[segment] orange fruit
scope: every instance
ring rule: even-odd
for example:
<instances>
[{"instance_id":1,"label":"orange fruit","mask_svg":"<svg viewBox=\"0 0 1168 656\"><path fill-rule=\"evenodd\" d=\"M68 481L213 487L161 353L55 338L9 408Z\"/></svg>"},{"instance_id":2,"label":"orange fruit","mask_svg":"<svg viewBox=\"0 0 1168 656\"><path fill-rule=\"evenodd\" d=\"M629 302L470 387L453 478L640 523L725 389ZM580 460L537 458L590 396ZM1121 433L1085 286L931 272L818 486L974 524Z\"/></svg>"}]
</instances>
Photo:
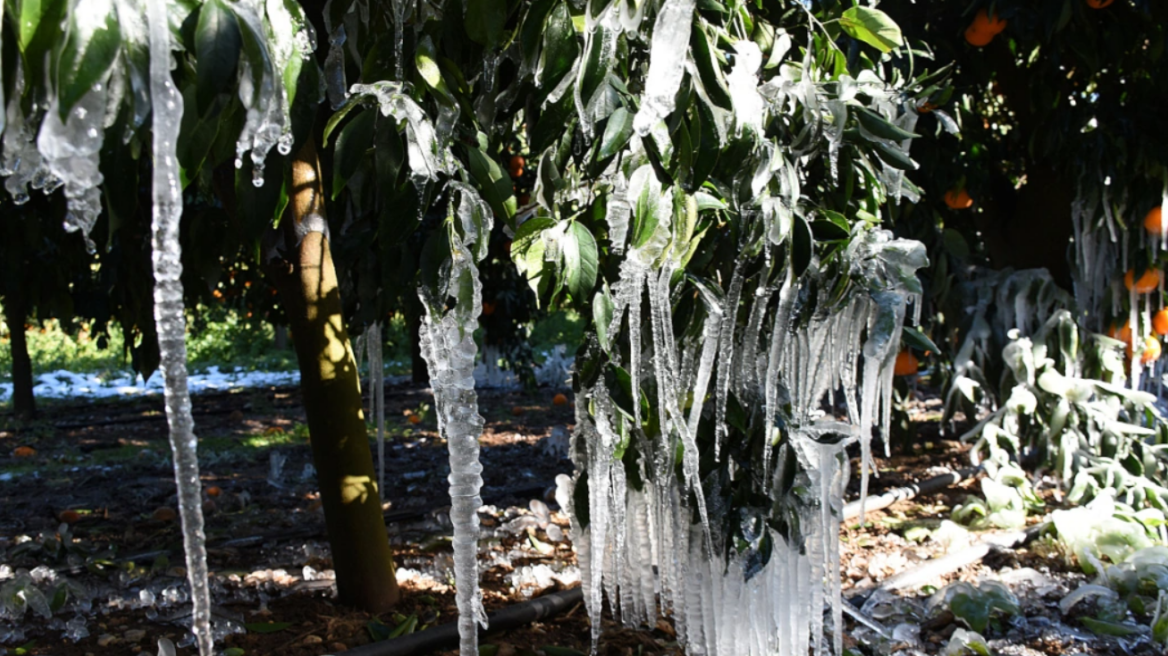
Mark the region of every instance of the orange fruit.
<instances>
[{"instance_id":1,"label":"orange fruit","mask_svg":"<svg viewBox=\"0 0 1168 656\"><path fill-rule=\"evenodd\" d=\"M992 37L1002 32L1007 27L1007 22L999 17L997 14L991 17L983 7L975 16L970 28L983 33L987 33Z\"/></svg>"},{"instance_id":2,"label":"orange fruit","mask_svg":"<svg viewBox=\"0 0 1168 656\"><path fill-rule=\"evenodd\" d=\"M263 435L266 436L284 435L286 432L283 428L276 426L272 426L267 428L263 431Z\"/></svg>"},{"instance_id":3,"label":"orange fruit","mask_svg":"<svg viewBox=\"0 0 1168 656\"><path fill-rule=\"evenodd\" d=\"M1087 5L1091 8L1096 9L1102 9L1107 7L1113 4L1114 0L1086 0Z\"/></svg>"},{"instance_id":4,"label":"orange fruit","mask_svg":"<svg viewBox=\"0 0 1168 656\"><path fill-rule=\"evenodd\" d=\"M900 376L915 375L918 371L919 365L919 361L912 352L906 349L900 352L896 358L894 368L894 374Z\"/></svg>"},{"instance_id":5,"label":"orange fruit","mask_svg":"<svg viewBox=\"0 0 1168 656\"><path fill-rule=\"evenodd\" d=\"M978 47L983 47L989 44L993 39L994 35L991 33L977 30L971 25L964 33L965 40L971 45Z\"/></svg>"},{"instance_id":6,"label":"orange fruit","mask_svg":"<svg viewBox=\"0 0 1168 656\"><path fill-rule=\"evenodd\" d=\"M211 497L217 497L221 495L221 488L217 486L211 486L206 489L207 495Z\"/></svg>"},{"instance_id":7,"label":"orange fruit","mask_svg":"<svg viewBox=\"0 0 1168 656\"><path fill-rule=\"evenodd\" d=\"M407 416L407 421L411 424L416 425L422 422L421 416L417 414L411 414Z\"/></svg>"},{"instance_id":8,"label":"orange fruit","mask_svg":"<svg viewBox=\"0 0 1168 656\"><path fill-rule=\"evenodd\" d=\"M13 450L13 456L18 458L31 457L36 455L36 451L34 448L27 446L20 446Z\"/></svg>"},{"instance_id":9,"label":"orange fruit","mask_svg":"<svg viewBox=\"0 0 1168 656\"><path fill-rule=\"evenodd\" d=\"M512 416L520 416L524 414L524 409L520 406L514 406L511 411Z\"/></svg>"},{"instance_id":10,"label":"orange fruit","mask_svg":"<svg viewBox=\"0 0 1168 656\"><path fill-rule=\"evenodd\" d=\"M1134 291L1141 294L1151 292L1157 289L1160 282L1161 276L1160 271L1153 269L1149 269L1140 277L1138 281L1134 280L1134 268L1125 274L1124 282L1127 289L1132 290L1134 286Z\"/></svg>"},{"instance_id":11,"label":"orange fruit","mask_svg":"<svg viewBox=\"0 0 1168 656\"><path fill-rule=\"evenodd\" d=\"M509 172L512 178L517 178L522 177L523 173L524 173L525 161L524 157L520 155L513 155L509 162Z\"/></svg>"},{"instance_id":12,"label":"orange fruit","mask_svg":"<svg viewBox=\"0 0 1168 656\"><path fill-rule=\"evenodd\" d=\"M554 396L553 401L553 405L558 406L563 406L568 404L568 398L563 393L559 393Z\"/></svg>"},{"instance_id":13,"label":"orange fruit","mask_svg":"<svg viewBox=\"0 0 1168 656\"><path fill-rule=\"evenodd\" d=\"M495 311L496 307L495 303L483 301L482 306L482 316L491 316Z\"/></svg>"},{"instance_id":14,"label":"orange fruit","mask_svg":"<svg viewBox=\"0 0 1168 656\"><path fill-rule=\"evenodd\" d=\"M59 521L64 523L71 524L76 522L81 518L78 512L74 510L64 510L59 513L58 516Z\"/></svg>"},{"instance_id":15,"label":"orange fruit","mask_svg":"<svg viewBox=\"0 0 1168 656\"><path fill-rule=\"evenodd\" d=\"M934 104L926 101L922 104L917 106L917 112L923 114L928 113L932 111L938 107Z\"/></svg>"},{"instance_id":16,"label":"orange fruit","mask_svg":"<svg viewBox=\"0 0 1168 656\"><path fill-rule=\"evenodd\" d=\"M1128 344L1130 348L1132 334L1129 321L1126 320L1122 328L1117 328L1113 323L1110 327L1107 333L1109 337Z\"/></svg>"},{"instance_id":17,"label":"orange fruit","mask_svg":"<svg viewBox=\"0 0 1168 656\"><path fill-rule=\"evenodd\" d=\"M1147 214L1144 220L1144 227L1151 235L1160 236L1163 225L1162 208L1158 206L1150 210Z\"/></svg>"},{"instance_id":18,"label":"orange fruit","mask_svg":"<svg viewBox=\"0 0 1168 656\"><path fill-rule=\"evenodd\" d=\"M169 507L164 506L156 509L152 514L152 519L156 521L167 522L175 520L177 516L177 514L175 510Z\"/></svg>"},{"instance_id":19,"label":"orange fruit","mask_svg":"<svg viewBox=\"0 0 1168 656\"><path fill-rule=\"evenodd\" d=\"M1145 339L1144 346L1144 350L1141 356L1141 362L1146 365L1156 361L1161 357L1161 345L1159 340L1153 336L1149 336Z\"/></svg>"},{"instance_id":20,"label":"orange fruit","mask_svg":"<svg viewBox=\"0 0 1168 656\"><path fill-rule=\"evenodd\" d=\"M1157 335L1163 336L1168 335L1168 309L1163 309L1153 314L1152 319L1152 326Z\"/></svg>"},{"instance_id":21,"label":"orange fruit","mask_svg":"<svg viewBox=\"0 0 1168 656\"><path fill-rule=\"evenodd\" d=\"M965 188L947 191L944 196L944 200L947 206L951 209L957 210L968 209L973 205L973 201Z\"/></svg>"}]
</instances>

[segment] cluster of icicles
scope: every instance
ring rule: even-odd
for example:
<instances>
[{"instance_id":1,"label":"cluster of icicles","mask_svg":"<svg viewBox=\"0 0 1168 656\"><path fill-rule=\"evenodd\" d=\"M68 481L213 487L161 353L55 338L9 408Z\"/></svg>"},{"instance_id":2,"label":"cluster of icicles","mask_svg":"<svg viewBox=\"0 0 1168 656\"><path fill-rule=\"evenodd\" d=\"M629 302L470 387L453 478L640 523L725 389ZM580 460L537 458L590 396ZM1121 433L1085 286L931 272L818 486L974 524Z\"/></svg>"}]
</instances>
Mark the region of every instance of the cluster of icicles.
<instances>
[{"instance_id":1,"label":"cluster of icicles","mask_svg":"<svg viewBox=\"0 0 1168 656\"><path fill-rule=\"evenodd\" d=\"M736 269L724 301L705 295L707 315L701 334L675 341L671 315L670 281L676 268L669 261L654 271L635 249L624 263L616 286L613 325L639 326L647 294L651 340L643 348L637 330L632 330L628 366L633 381L656 378L663 438L641 450L658 455L656 460L641 460L643 490L631 485L624 464L613 455L632 430L603 384L579 391L576 401L577 430L572 451L580 469L587 472L589 524L580 525L581 509L572 508L571 482L562 479L558 500L569 509L594 640L598 638L603 595L626 625L654 624L658 608L669 613L689 654L805 654L810 646L824 652L824 604L833 608L834 652L840 653L840 627L838 530L842 495L848 476L844 448L859 438L866 470L870 462L869 436L878 422L887 436L894 362L906 308L913 295L900 290L857 294L844 307L797 326L791 314L798 287L789 274L779 288L760 287L745 295L742 268ZM721 531L728 508L718 506L698 474L697 428L703 414L716 416L717 448L725 458L726 405L731 392L746 406L765 408L767 429L776 431L781 406L789 406L790 438L779 443L780 455L797 459L808 498L784 499L776 484L781 472L761 470L761 488L775 504L795 505L800 536L788 538L763 526L753 528L755 540L767 530L774 545L769 561L760 567L727 547ZM847 422L822 416L821 402L842 390ZM670 454L681 452L683 481L676 480ZM745 327L734 319L749 306ZM875 325L883 320L895 323L890 332ZM887 233L877 232L872 241L888 241Z\"/></svg>"},{"instance_id":2,"label":"cluster of icicles","mask_svg":"<svg viewBox=\"0 0 1168 656\"><path fill-rule=\"evenodd\" d=\"M1168 313L1164 304L1165 274L1154 264L1168 246L1168 178L1166 176L1161 203L1144 214L1125 199L1116 202L1111 196L1109 188L1082 193L1072 206L1074 234L1074 282L1075 300L1093 324L1087 327L1127 343L1128 386L1132 389L1154 391L1159 398L1163 395L1163 380L1168 366L1162 356L1162 338L1168 335ZM1140 250L1151 250L1153 265L1138 277L1129 256L1133 239ZM1134 226L1128 230L1118 229L1118 216ZM1103 325L1104 316L1124 318L1109 325ZM1124 273L1120 278L1113 274L1117 258ZM1104 312L1104 305L1110 297L1110 313Z\"/></svg>"}]
</instances>

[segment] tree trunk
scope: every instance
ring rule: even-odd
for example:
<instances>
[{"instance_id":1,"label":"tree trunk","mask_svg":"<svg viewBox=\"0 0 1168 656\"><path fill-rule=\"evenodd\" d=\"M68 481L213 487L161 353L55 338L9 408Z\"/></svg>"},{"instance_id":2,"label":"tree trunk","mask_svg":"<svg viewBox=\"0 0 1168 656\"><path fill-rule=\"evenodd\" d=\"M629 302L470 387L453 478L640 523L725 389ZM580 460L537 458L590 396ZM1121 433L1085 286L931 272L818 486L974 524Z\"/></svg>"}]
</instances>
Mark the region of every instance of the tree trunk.
<instances>
[{"instance_id":1,"label":"tree trunk","mask_svg":"<svg viewBox=\"0 0 1168 656\"><path fill-rule=\"evenodd\" d=\"M293 159L290 212L280 223L289 248L285 258L269 262L267 270L277 288L291 324L291 333L300 368L302 393L341 603L374 613L384 612L398 601L399 595L363 413L359 377L343 318L337 278L326 236L318 229L324 217L322 182L315 146L310 138ZM301 240L289 237L291 219Z\"/></svg>"},{"instance_id":2,"label":"tree trunk","mask_svg":"<svg viewBox=\"0 0 1168 656\"><path fill-rule=\"evenodd\" d=\"M4 305L5 319L10 331L10 342L12 359L13 401L14 414L17 419L31 419L35 417L36 412L31 361L28 350L25 323L27 309L23 294L19 289L14 287L6 296Z\"/></svg>"}]
</instances>

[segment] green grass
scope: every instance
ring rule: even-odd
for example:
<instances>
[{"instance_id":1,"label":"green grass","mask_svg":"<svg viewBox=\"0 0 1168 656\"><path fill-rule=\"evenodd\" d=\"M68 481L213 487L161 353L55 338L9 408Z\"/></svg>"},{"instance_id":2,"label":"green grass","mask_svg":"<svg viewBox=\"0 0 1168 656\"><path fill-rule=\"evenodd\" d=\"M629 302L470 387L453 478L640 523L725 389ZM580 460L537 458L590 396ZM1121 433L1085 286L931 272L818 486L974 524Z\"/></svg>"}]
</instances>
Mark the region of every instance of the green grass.
<instances>
[{"instance_id":1,"label":"green grass","mask_svg":"<svg viewBox=\"0 0 1168 656\"><path fill-rule=\"evenodd\" d=\"M217 306L200 308L188 313L188 356L191 370L197 372L217 365L222 371L288 371L296 368L295 352L290 348L276 349L273 325L244 318L236 312ZM110 324L108 339L103 341L90 334L89 325L78 322L70 326L62 326L57 320L49 320L26 332L34 375L59 370L98 375L102 380L124 375L130 371L130 363L123 353L123 336L119 326ZM569 310L554 312L533 325L529 340L536 355L560 343L571 347L582 342L586 322L578 313ZM388 374L403 375L410 372L409 335L404 320L398 315L386 326L384 356ZM11 381L12 354L9 328L0 322L0 381Z\"/></svg>"}]
</instances>

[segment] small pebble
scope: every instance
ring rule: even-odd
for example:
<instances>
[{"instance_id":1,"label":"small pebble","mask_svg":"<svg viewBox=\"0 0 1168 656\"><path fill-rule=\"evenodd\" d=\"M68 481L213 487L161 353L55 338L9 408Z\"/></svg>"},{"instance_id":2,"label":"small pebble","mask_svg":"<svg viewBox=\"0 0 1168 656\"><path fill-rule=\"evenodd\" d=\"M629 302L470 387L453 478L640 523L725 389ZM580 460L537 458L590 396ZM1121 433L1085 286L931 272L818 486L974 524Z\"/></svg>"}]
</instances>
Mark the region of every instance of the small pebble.
<instances>
[{"instance_id":1,"label":"small pebble","mask_svg":"<svg viewBox=\"0 0 1168 656\"><path fill-rule=\"evenodd\" d=\"M141 629L132 629L127 631L122 635L127 642L134 643L139 642L145 638L146 631Z\"/></svg>"},{"instance_id":2,"label":"small pebble","mask_svg":"<svg viewBox=\"0 0 1168 656\"><path fill-rule=\"evenodd\" d=\"M110 634L103 634L97 638L97 643L99 647L107 647L116 642L117 638Z\"/></svg>"},{"instance_id":3,"label":"small pebble","mask_svg":"<svg viewBox=\"0 0 1168 656\"><path fill-rule=\"evenodd\" d=\"M330 650L337 652L342 652L347 650L349 648L343 643L339 642L335 642L330 645Z\"/></svg>"},{"instance_id":4,"label":"small pebble","mask_svg":"<svg viewBox=\"0 0 1168 656\"><path fill-rule=\"evenodd\" d=\"M323 643L323 639L321 637L314 635L309 635L304 638L303 643L306 644L319 644Z\"/></svg>"}]
</instances>

